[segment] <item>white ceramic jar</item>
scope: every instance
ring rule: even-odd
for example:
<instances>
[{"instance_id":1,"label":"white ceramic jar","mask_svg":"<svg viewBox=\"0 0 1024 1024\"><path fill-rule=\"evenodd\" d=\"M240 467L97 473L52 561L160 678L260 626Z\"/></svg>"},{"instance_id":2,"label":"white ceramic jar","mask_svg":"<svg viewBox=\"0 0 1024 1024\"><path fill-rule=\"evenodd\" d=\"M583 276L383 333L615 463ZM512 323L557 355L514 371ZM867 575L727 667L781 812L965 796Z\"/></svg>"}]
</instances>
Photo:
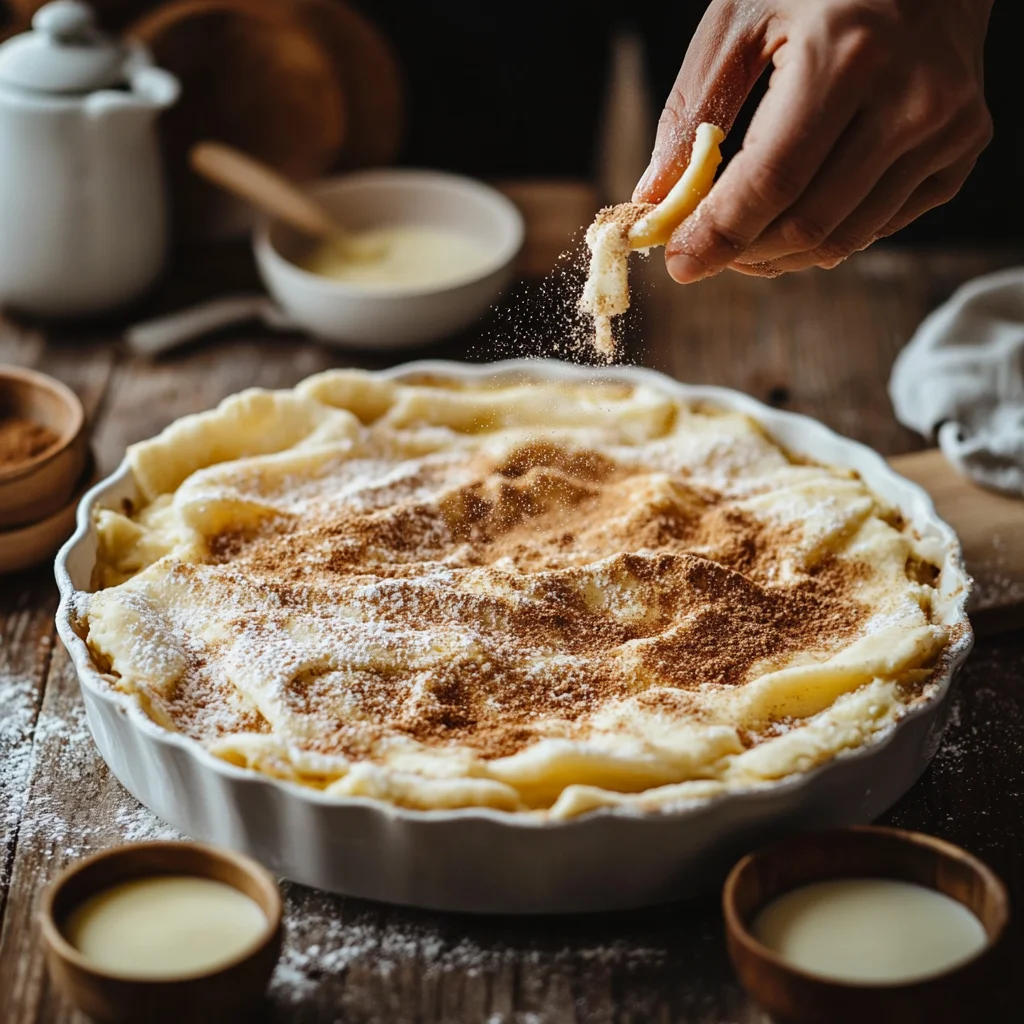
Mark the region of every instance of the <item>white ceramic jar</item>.
<instances>
[{"instance_id":1,"label":"white ceramic jar","mask_svg":"<svg viewBox=\"0 0 1024 1024\"><path fill-rule=\"evenodd\" d=\"M135 45L125 46L97 30L92 9L76 0L58 0L39 9L33 20L33 29L0 45L0 305L44 316L74 316L100 312L130 301L151 286L164 264L167 233L166 197L155 126L156 114L176 101L180 86L171 74L152 65L146 52Z\"/></svg>"}]
</instances>

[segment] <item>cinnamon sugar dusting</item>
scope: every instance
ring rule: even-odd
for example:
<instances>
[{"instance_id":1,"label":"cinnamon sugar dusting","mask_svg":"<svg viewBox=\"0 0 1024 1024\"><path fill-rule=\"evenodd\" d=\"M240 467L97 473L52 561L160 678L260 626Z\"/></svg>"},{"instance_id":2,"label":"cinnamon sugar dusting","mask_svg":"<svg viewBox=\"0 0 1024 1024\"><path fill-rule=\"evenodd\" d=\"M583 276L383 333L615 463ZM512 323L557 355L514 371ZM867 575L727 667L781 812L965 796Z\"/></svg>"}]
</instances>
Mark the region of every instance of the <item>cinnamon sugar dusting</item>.
<instances>
[{"instance_id":1,"label":"cinnamon sugar dusting","mask_svg":"<svg viewBox=\"0 0 1024 1024\"><path fill-rule=\"evenodd\" d=\"M548 734L572 739L601 706L655 686L684 692L703 687L734 687L801 650L836 648L862 624L868 612L848 592L859 571L856 564L828 558L793 582L778 584L780 563L792 539L792 530L759 520L708 488L690 490L677 480L655 501L650 494L662 477L642 468L620 465L601 453L538 443L515 448L505 459L468 456L462 482L435 501L420 500L436 483L437 466L424 465L390 490L385 508L333 501L303 515L276 517L253 532L223 531L209 541L211 564L177 567L187 587L215 589L231 578L249 580L261 610L259 622L240 620L249 652L272 648L292 609L311 615L324 608L324 646L350 650L356 623L325 613L342 606L361 626L371 622L375 644L404 643L401 669L324 662L283 677L277 687L285 706L319 722L310 750L372 761L380 741L398 735L426 744L463 745L485 759L510 755ZM452 655L417 666L417 652L436 637L461 638ZM184 694L207 693L185 680L174 714L182 728L197 717ZM192 678L208 677L203 664L194 664Z\"/></svg>"},{"instance_id":2,"label":"cinnamon sugar dusting","mask_svg":"<svg viewBox=\"0 0 1024 1024\"><path fill-rule=\"evenodd\" d=\"M600 806L664 806L782 777L869 742L926 692L948 634L935 610L940 555L849 472L791 458L747 416L673 401L655 388L594 383L450 387L443 379L397 384L355 371L333 371L285 393L248 392L132 451L133 465L149 488L148 504L98 513L98 593L82 596L82 629L99 672L157 723L197 740L218 757L340 796L366 797L418 808L482 806L567 818ZM251 429L264 455L240 449L240 423Z\"/></svg>"},{"instance_id":3,"label":"cinnamon sugar dusting","mask_svg":"<svg viewBox=\"0 0 1024 1024\"><path fill-rule=\"evenodd\" d=\"M620 231L628 233L633 226L655 208L655 203L626 202L602 208L595 217L593 224L598 227L609 224L615 224Z\"/></svg>"}]
</instances>

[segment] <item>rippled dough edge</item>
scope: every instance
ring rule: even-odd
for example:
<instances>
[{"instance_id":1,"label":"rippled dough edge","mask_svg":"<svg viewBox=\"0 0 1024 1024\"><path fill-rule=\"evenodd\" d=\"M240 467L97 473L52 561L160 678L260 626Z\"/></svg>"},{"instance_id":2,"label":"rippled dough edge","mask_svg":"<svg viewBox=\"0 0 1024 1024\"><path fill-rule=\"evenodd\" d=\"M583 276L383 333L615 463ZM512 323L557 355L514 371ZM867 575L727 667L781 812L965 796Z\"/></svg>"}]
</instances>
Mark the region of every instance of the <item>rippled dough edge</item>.
<instances>
[{"instance_id":1,"label":"rippled dough edge","mask_svg":"<svg viewBox=\"0 0 1024 1024\"><path fill-rule=\"evenodd\" d=\"M907 710L899 683L908 672L920 674L936 663L948 639L945 628L925 619L818 664L794 667L763 676L737 696L728 711L734 718L695 729L684 723L673 740L687 751L685 769L664 754L664 748L606 751L557 740L541 741L513 756L469 766L461 777L433 777L365 762L350 763L303 753L283 735L234 734L207 745L216 756L279 778L310 784L342 797L365 797L420 809L482 806L565 819L607 805L649 812L764 784L823 763L841 752L862 746L893 725ZM229 398L211 411L181 418L155 438L130 447L128 455L143 504L128 515L105 509L97 514L100 548L94 585L102 591L88 603L89 642L109 680L132 694L149 717L168 728L175 728L147 697L172 684L177 668L168 663L164 679L129 679L125 669L143 627L132 619L131 602L117 600L123 585L158 570L162 559L201 561L205 552L203 536L175 508L176 494L195 488L205 468L278 454L285 460L355 440L367 426L395 433L411 451L499 434L530 436L560 430L592 432L595 443L637 444L672 437L684 410L677 400L650 386L526 384L488 388L432 381L409 385L359 371L330 371L304 381L291 391L250 390ZM738 742L735 722L798 714L799 726L745 750ZM745 416L722 412L749 448L770 472L780 453ZM899 551L941 563L941 554L901 533ZM861 544L882 543L861 530L857 535ZM229 512L242 519L253 511L240 505ZM838 473L834 481L841 490L849 474Z\"/></svg>"}]
</instances>

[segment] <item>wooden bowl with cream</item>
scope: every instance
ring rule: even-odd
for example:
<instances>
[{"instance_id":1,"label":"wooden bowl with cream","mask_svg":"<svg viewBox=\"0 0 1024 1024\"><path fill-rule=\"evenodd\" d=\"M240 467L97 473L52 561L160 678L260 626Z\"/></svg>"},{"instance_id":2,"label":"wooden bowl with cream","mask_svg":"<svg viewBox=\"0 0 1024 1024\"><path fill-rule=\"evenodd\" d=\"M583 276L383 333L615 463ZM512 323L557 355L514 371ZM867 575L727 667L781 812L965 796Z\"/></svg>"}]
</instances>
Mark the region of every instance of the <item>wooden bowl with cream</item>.
<instances>
[{"instance_id":1,"label":"wooden bowl with cream","mask_svg":"<svg viewBox=\"0 0 1024 1024\"><path fill-rule=\"evenodd\" d=\"M998 990L990 983L996 975L999 945L1009 919L1009 899L1003 883L986 865L960 848L934 837L900 830L865 826L802 834L743 858L731 871L722 894L730 957L742 983L752 998L782 1024L855 1024L904 1024L1002 1020Z\"/></svg>"},{"instance_id":2,"label":"wooden bowl with cream","mask_svg":"<svg viewBox=\"0 0 1024 1024\"><path fill-rule=\"evenodd\" d=\"M45 891L39 918L52 983L70 1003L98 1021L194 1022L248 1020L256 1013L280 952L282 937L282 902L274 876L245 856L201 844L181 842L151 842L114 848L73 864Z\"/></svg>"}]
</instances>

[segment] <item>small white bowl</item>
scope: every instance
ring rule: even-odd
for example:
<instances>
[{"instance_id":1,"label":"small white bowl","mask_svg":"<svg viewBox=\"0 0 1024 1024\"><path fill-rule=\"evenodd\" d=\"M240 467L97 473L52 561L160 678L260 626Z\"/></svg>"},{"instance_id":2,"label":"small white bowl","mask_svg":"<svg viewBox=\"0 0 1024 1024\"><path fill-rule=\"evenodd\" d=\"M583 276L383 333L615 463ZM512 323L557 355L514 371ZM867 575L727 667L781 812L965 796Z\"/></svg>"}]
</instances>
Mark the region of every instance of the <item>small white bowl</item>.
<instances>
[{"instance_id":1,"label":"small white bowl","mask_svg":"<svg viewBox=\"0 0 1024 1024\"><path fill-rule=\"evenodd\" d=\"M331 279L302 269L297 263L311 249L310 241L282 224L264 219L257 224L253 241L257 264L267 289L291 320L322 340L344 347L396 348L429 342L468 327L494 302L508 282L524 238L524 221L517 207L501 193L480 181L438 171L391 169L357 173L316 183L309 188L350 230L401 224L431 225L461 232L477 241L489 255L477 271L463 280L434 287L370 287Z\"/></svg>"}]
</instances>

